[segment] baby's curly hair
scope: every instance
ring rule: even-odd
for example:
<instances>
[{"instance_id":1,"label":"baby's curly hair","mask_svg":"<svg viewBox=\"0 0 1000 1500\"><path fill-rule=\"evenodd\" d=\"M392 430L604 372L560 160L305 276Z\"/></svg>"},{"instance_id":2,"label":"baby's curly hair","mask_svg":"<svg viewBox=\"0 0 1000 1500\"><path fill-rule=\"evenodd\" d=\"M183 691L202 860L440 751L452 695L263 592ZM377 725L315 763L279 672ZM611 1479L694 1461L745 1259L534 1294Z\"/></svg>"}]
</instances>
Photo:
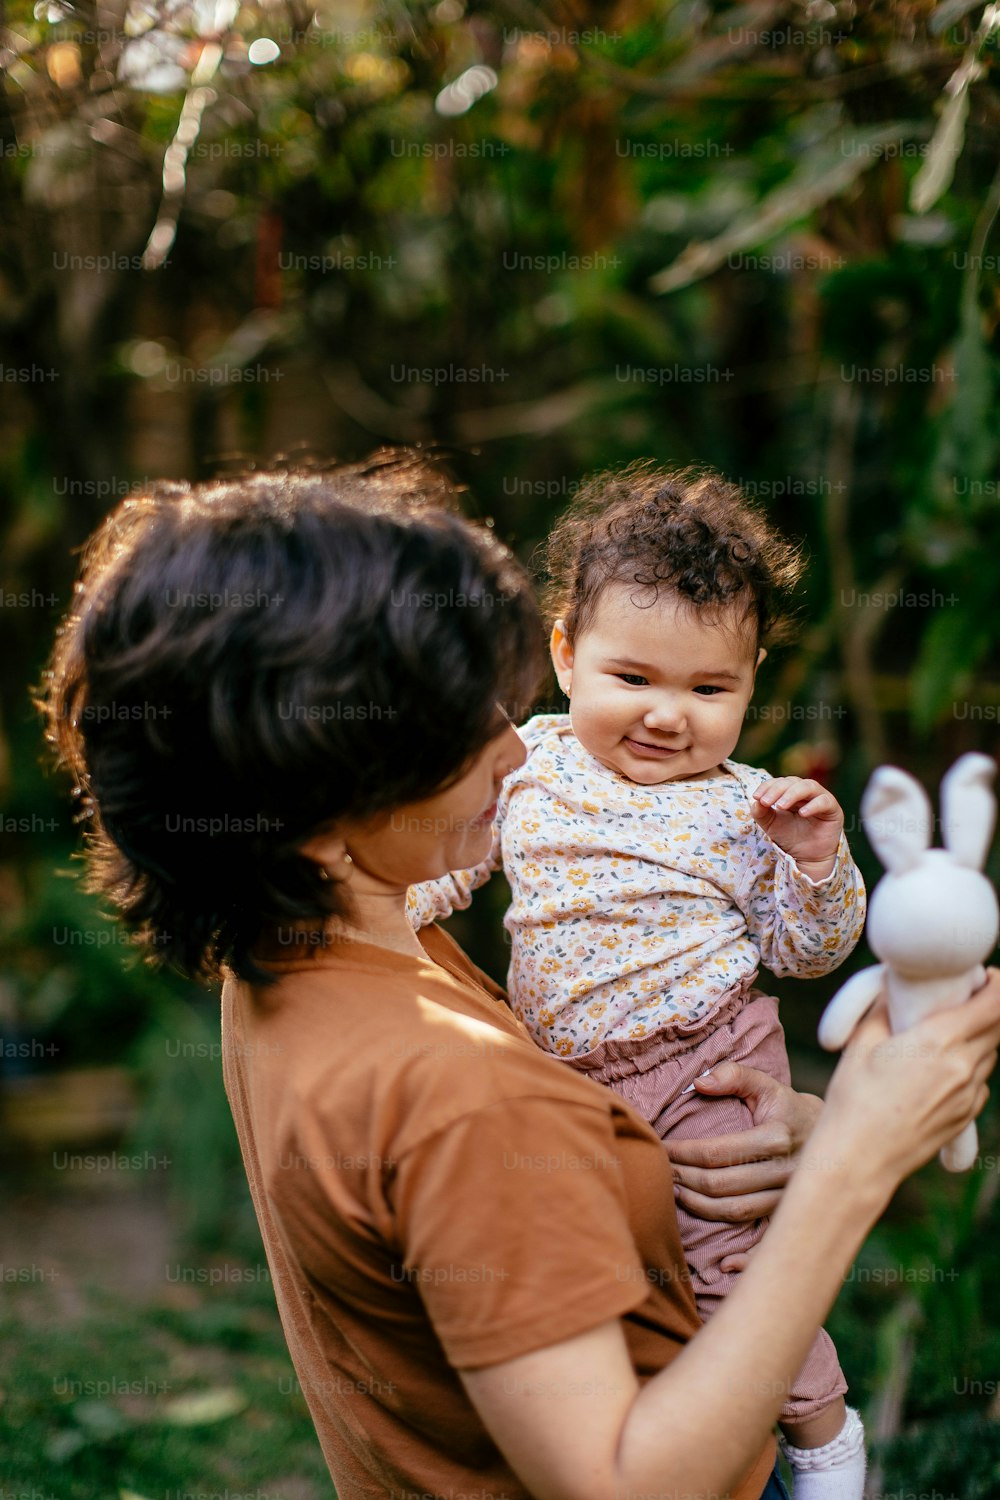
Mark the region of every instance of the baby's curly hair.
<instances>
[{"instance_id":1,"label":"baby's curly hair","mask_svg":"<svg viewBox=\"0 0 1000 1500\"><path fill-rule=\"evenodd\" d=\"M800 548L779 535L762 511L752 504L738 486L705 468L658 469L652 461L637 461L621 471L599 473L586 481L548 538L545 561L550 580L545 601L550 621L561 619L571 642L589 626L603 591L612 583L636 584L652 605L663 590L680 596L693 607L715 613L736 605L755 629L756 645L780 643L791 635L794 622L790 599L805 567Z\"/></svg>"}]
</instances>

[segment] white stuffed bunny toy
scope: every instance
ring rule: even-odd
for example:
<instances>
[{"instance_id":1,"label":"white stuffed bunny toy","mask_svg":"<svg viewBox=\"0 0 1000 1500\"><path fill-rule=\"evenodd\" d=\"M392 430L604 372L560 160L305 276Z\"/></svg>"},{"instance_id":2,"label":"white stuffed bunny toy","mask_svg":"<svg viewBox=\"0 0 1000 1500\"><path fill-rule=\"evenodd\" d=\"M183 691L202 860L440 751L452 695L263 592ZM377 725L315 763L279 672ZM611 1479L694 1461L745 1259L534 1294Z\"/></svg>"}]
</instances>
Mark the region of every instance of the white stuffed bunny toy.
<instances>
[{"instance_id":1,"label":"white stuffed bunny toy","mask_svg":"<svg viewBox=\"0 0 1000 1500\"><path fill-rule=\"evenodd\" d=\"M992 758L968 752L953 765L941 782L941 809L944 849L931 848L933 814L929 799L917 780L896 767L884 766L874 771L861 802L861 817L870 841L887 870L870 898L867 926L869 946L882 963L853 975L828 1005L819 1024L819 1041L829 1051L843 1047L884 984L892 1032L901 1032L931 1013L963 1003L985 980L984 962L996 943L1000 918L996 894L983 869L997 812L992 783L997 768ZM939 1153L942 1164L953 1173L970 1169L977 1157L978 1141L975 1123L969 1125Z\"/></svg>"}]
</instances>

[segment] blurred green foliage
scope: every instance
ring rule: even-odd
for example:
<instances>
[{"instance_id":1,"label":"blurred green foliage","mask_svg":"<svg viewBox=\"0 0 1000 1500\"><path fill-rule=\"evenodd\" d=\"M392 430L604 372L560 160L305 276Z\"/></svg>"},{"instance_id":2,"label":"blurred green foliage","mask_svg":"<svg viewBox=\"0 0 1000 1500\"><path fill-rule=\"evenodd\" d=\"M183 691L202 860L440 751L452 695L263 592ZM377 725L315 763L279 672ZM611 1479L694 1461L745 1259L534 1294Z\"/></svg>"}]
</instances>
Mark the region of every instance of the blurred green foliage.
<instances>
[{"instance_id":1,"label":"blurred green foliage","mask_svg":"<svg viewBox=\"0 0 1000 1500\"><path fill-rule=\"evenodd\" d=\"M998 338L998 42L992 9L962 0L768 0L534 4L439 0L435 4L125 0L13 0L0 39L0 302L2 559L0 578L0 1032L56 1049L39 1067L126 1061L145 1100L134 1139L170 1150L181 1225L196 1243L247 1233L246 1201L212 1047L218 1023L211 999L136 966L65 877L75 834L60 786L40 772L38 727L28 701L71 587L73 552L108 508L151 474L205 475L236 450L257 459L300 448L352 457L384 441L451 444L471 505L530 558L585 472L649 455L664 463L711 463L744 484L811 553L800 644L767 663L739 753L751 762L826 776L840 797L867 878L879 873L855 820L861 789L875 762L897 758L932 783L962 749L996 750L1000 707ZM960 1282L851 1281L834 1316L850 1373L874 1410L893 1381L900 1385L885 1470L907 1489L996 1494L994 1434L946 1382L957 1365L980 1382L996 1371L994 1170L955 1184L928 1168L864 1252L890 1268L963 1263ZM457 926L474 955L503 976L500 882ZM795 1054L807 1067L816 1014L836 982L781 986ZM952 1479L956 1443L967 1462L973 1428L984 1478ZM8 1085L21 1061L5 1052Z\"/></svg>"},{"instance_id":2,"label":"blurred green foliage","mask_svg":"<svg viewBox=\"0 0 1000 1500\"><path fill-rule=\"evenodd\" d=\"M0 1441L0 1473L11 1493L57 1494L65 1499L151 1500L155 1497L216 1494L255 1496L260 1500L296 1495L297 1500L324 1500L334 1492L272 1308L271 1288L266 1282L259 1287L191 1294L189 1311L131 1305L98 1288L87 1288L84 1315L65 1323L7 1309L0 1330L7 1351L7 1397Z\"/></svg>"}]
</instances>

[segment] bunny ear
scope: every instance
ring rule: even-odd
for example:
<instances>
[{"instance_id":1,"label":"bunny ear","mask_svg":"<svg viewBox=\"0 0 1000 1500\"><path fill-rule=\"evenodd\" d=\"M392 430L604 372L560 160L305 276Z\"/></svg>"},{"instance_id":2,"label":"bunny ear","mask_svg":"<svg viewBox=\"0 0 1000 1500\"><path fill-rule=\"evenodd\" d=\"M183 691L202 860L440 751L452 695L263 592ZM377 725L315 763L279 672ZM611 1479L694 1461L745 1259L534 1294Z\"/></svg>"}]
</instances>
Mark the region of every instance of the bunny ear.
<instances>
[{"instance_id":1,"label":"bunny ear","mask_svg":"<svg viewBox=\"0 0 1000 1500\"><path fill-rule=\"evenodd\" d=\"M996 772L996 763L988 756L976 753L968 753L959 758L945 775L941 784L941 809L944 845L959 864L975 869L982 869L992 836L996 814L996 800L992 787Z\"/></svg>"},{"instance_id":2,"label":"bunny ear","mask_svg":"<svg viewBox=\"0 0 1000 1500\"><path fill-rule=\"evenodd\" d=\"M895 766L882 766L872 774L861 803L861 817L870 842L887 870L893 873L901 872L915 865L930 844L933 819L932 807L924 788L911 776Z\"/></svg>"}]
</instances>

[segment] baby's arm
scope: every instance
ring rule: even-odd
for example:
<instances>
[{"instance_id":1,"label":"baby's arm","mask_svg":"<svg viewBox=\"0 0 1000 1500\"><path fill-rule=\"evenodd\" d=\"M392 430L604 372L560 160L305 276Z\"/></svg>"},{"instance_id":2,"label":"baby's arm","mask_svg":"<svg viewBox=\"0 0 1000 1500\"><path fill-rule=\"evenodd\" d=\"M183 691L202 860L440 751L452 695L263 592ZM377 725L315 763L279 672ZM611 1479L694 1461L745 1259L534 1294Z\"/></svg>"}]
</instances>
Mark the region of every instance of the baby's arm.
<instances>
[{"instance_id":1,"label":"baby's arm","mask_svg":"<svg viewBox=\"0 0 1000 1500\"><path fill-rule=\"evenodd\" d=\"M838 967L855 947L863 931L866 909L864 885L843 833L843 812L831 793L814 781L790 777L762 781L752 796L751 810L757 826L749 836L750 852L736 900L746 918L749 934L760 950L762 961L772 973L814 978Z\"/></svg>"},{"instance_id":2,"label":"baby's arm","mask_svg":"<svg viewBox=\"0 0 1000 1500\"><path fill-rule=\"evenodd\" d=\"M435 880L423 882L410 886L407 894L406 915L414 930L446 918L454 911L467 908L470 904L474 890L483 885L502 865L501 826L499 820L494 826L493 843L487 859L470 869L450 873Z\"/></svg>"}]
</instances>

